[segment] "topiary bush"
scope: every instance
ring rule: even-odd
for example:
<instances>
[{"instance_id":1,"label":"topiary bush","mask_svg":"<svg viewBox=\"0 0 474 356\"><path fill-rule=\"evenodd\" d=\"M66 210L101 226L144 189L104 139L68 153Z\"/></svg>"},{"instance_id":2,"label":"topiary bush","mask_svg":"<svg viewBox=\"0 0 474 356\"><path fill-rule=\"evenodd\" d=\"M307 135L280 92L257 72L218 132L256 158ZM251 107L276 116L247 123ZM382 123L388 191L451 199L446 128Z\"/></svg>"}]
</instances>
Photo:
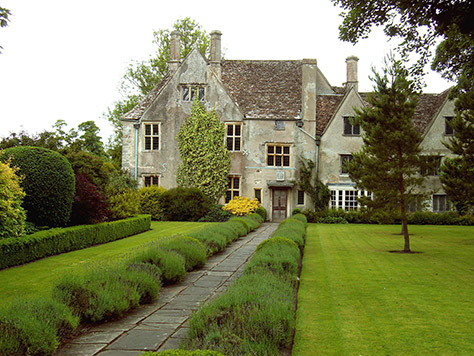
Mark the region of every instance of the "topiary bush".
<instances>
[{"instance_id":1,"label":"topiary bush","mask_svg":"<svg viewBox=\"0 0 474 356\"><path fill-rule=\"evenodd\" d=\"M160 204L163 209L165 220L172 221L197 221L208 212L212 204L210 198L208 197L197 188L190 188L176 187L165 192L159 197Z\"/></svg>"},{"instance_id":2,"label":"topiary bush","mask_svg":"<svg viewBox=\"0 0 474 356\"><path fill-rule=\"evenodd\" d=\"M164 188L152 185L154 186L145 187L138 189L139 203L139 207L140 213L145 214L150 214L153 220L157 220L159 221L164 220L164 211L160 204L160 198L162 194L166 191Z\"/></svg>"},{"instance_id":3,"label":"topiary bush","mask_svg":"<svg viewBox=\"0 0 474 356\"><path fill-rule=\"evenodd\" d=\"M65 157L58 153L45 148L24 146L10 148L5 150L1 158L4 160L11 159L11 165L19 168L18 174L23 177L21 184L22 188L26 194L23 204L23 208L27 211L27 220L32 222L40 226L48 226L53 227L66 225L70 218L75 188L75 178L71 165Z\"/></svg>"},{"instance_id":4,"label":"topiary bush","mask_svg":"<svg viewBox=\"0 0 474 356\"><path fill-rule=\"evenodd\" d=\"M259 214L263 219L263 221L266 221L267 217L267 212L265 208L261 206L259 206L255 211L255 213Z\"/></svg>"},{"instance_id":5,"label":"topiary bush","mask_svg":"<svg viewBox=\"0 0 474 356\"><path fill-rule=\"evenodd\" d=\"M26 226L25 223L26 215L24 209L21 207L25 194L20 186L20 178L15 174L16 168L11 168L8 162L4 163L0 162L0 239L5 238L20 237L24 232Z\"/></svg>"}]
</instances>

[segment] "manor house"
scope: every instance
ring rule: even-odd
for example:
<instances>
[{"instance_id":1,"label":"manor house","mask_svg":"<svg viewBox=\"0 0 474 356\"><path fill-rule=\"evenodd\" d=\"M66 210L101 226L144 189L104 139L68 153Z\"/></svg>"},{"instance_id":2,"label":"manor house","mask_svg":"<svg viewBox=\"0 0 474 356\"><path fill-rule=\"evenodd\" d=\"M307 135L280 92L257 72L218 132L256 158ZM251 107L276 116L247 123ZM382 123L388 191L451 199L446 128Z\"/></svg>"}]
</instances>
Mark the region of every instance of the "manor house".
<instances>
[{"instance_id":1,"label":"manor house","mask_svg":"<svg viewBox=\"0 0 474 356\"><path fill-rule=\"evenodd\" d=\"M234 196L256 197L267 210L269 219L277 221L289 215L294 208L311 208L311 200L294 184L299 174L299 156L316 161L316 171L320 180L329 186L331 193L330 208L358 209L357 197L365 192L356 190L345 169L345 164L362 145L361 131L358 125L351 125L354 109L364 107L366 94L358 91L357 57L346 58L347 80L343 87L331 86L318 66L316 59L290 60L228 60L221 57L221 33L215 30L211 35L210 59L206 59L196 48L184 58L180 58L180 37L176 31L171 34L169 71L160 83L132 110L123 116L123 156L122 167L136 177L140 186L157 185L169 189L176 186L176 174L180 161L176 138L181 125L190 114L193 101L198 97L209 109L213 107L226 127L226 142L231 158L228 189L222 203L229 201ZM453 133L449 123L454 114L454 107L446 91L440 94L423 94L420 99L413 122L423 135L422 152L439 167L443 157L451 154L442 143ZM449 203L438 177L439 168L430 169L426 187L431 195L429 209L438 213L449 209Z\"/></svg>"}]
</instances>

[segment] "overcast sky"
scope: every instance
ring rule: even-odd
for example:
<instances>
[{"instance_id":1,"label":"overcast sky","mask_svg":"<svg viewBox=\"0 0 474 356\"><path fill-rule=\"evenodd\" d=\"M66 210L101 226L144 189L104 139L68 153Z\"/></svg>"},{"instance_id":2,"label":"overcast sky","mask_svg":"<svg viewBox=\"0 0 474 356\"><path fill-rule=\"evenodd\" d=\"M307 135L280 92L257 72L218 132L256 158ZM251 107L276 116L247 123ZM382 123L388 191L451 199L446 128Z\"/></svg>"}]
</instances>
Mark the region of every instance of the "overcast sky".
<instances>
[{"instance_id":1,"label":"overcast sky","mask_svg":"<svg viewBox=\"0 0 474 356\"><path fill-rule=\"evenodd\" d=\"M396 44L388 41L379 30L355 46L338 40L338 27L341 23L340 10L329 0L259 0L241 0L234 2L219 0L179 0L175 1L143 0L0 0L0 6L9 9L12 14L9 26L0 30L0 45L4 47L0 59L0 137L24 129L31 133L49 129L59 119L65 120L71 129L83 121L94 120L101 129L101 134L105 139L113 131L102 115L113 102L120 99L118 84L130 61L145 59L153 52L153 30L169 29L177 19L189 17L197 21L208 33L216 29L222 32L222 44L227 59L292 59L317 58L319 67L332 85L340 86L345 80L345 58L351 55L359 56L359 91L370 91L373 85L368 78L372 65L381 68L383 58ZM426 78L427 86L425 92L441 92L452 84L441 79L437 73L432 73Z\"/></svg>"}]
</instances>

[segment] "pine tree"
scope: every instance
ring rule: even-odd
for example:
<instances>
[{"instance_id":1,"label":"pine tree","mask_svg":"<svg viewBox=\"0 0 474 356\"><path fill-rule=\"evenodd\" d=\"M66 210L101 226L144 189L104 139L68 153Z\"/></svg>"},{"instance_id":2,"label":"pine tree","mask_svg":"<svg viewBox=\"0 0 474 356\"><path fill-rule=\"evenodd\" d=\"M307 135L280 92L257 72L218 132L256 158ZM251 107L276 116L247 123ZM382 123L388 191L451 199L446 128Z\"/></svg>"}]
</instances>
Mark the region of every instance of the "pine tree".
<instances>
[{"instance_id":1,"label":"pine tree","mask_svg":"<svg viewBox=\"0 0 474 356\"><path fill-rule=\"evenodd\" d=\"M440 178L448 195L458 211L462 214L474 210L474 176L474 88L470 84L474 75L474 69L470 68L470 75L463 75L458 82L457 91L456 95L459 99L455 102L456 108L456 116L450 121L450 125L453 129L454 135L446 145L457 157L450 159L446 159L443 164Z\"/></svg>"},{"instance_id":2,"label":"pine tree","mask_svg":"<svg viewBox=\"0 0 474 356\"><path fill-rule=\"evenodd\" d=\"M356 111L355 122L361 125L364 145L361 151L353 154L353 159L348 165L349 174L358 189L364 189L373 193L372 198L366 197L360 198L361 205L366 205L368 209L382 209L391 213L400 212L402 224L402 233L404 237L404 252L411 252L406 213L408 202L414 198L424 179L417 174L420 166L420 156L422 137L413 124L413 118L419 95L415 92L413 82L408 79L408 72L399 61L390 57L382 76L374 70L375 91L367 97L368 106Z\"/></svg>"},{"instance_id":3,"label":"pine tree","mask_svg":"<svg viewBox=\"0 0 474 356\"><path fill-rule=\"evenodd\" d=\"M230 155L224 142L225 128L223 123L219 120L215 111L207 111L202 103L196 99L193 104L191 116L187 118L185 122L181 127L177 137L180 156L182 163L178 169L177 178L178 185L186 187L197 187L216 203L221 198L227 189L228 181L228 176L230 169Z\"/></svg>"}]
</instances>

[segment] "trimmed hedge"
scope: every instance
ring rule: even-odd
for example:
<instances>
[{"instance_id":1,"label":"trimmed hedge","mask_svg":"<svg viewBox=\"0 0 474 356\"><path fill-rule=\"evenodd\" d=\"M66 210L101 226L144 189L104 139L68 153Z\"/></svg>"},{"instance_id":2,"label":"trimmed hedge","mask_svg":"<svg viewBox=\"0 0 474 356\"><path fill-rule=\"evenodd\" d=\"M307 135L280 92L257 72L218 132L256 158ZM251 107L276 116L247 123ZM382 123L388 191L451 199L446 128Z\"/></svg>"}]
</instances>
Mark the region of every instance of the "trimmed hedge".
<instances>
[{"instance_id":1,"label":"trimmed hedge","mask_svg":"<svg viewBox=\"0 0 474 356\"><path fill-rule=\"evenodd\" d=\"M6 268L22 264L46 257L72 251L89 247L95 245L113 241L127 237L150 229L151 219L149 215L138 215L138 216L122 220L91 225L84 225L65 228L57 228L41 231L19 238L0 239L0 269Z\"/></svg>"},{"instance_id":2,"label":"trimmed hedge","mask_svg":"<svg viewBox=\"0 0 474 356\"><path fill-rule=\"evenodd\" d=\"M45 148L25 146L19 146L4 150L3 154L0 159L5 160L11 157L11 165L19 168L18 175L23 177L20 185L26 194L22 207L27 211L27 221L32 222L39 226L46 226L53 227L66 226L70 218L75 188L75 179L73 170L68 160L63 156L57 152Z\"/></svg>"},{"instance_id":3,"label":"trimmed hedge","mask_svg":"<svg viewBox=\"0 0 474 356\"><path fill-rule=\"evenodd\" d=\"M295 325L294 316L298 267L301 256L299 247L296 243L286 238L278 237L273 237L259 244L256 252L247 265L242 276L223 294L204 306L194 314L190 321L190 327L187 338L182 345L186 349L200 348L211 349L231 355L278 355L280 350L290 347ZM297 226L305 223L294 218L292 223L287 221L283 224L288 230L292 225ZM301 232L295 231L299 238L304 241Z\"/></svg>"}]
</instances>

